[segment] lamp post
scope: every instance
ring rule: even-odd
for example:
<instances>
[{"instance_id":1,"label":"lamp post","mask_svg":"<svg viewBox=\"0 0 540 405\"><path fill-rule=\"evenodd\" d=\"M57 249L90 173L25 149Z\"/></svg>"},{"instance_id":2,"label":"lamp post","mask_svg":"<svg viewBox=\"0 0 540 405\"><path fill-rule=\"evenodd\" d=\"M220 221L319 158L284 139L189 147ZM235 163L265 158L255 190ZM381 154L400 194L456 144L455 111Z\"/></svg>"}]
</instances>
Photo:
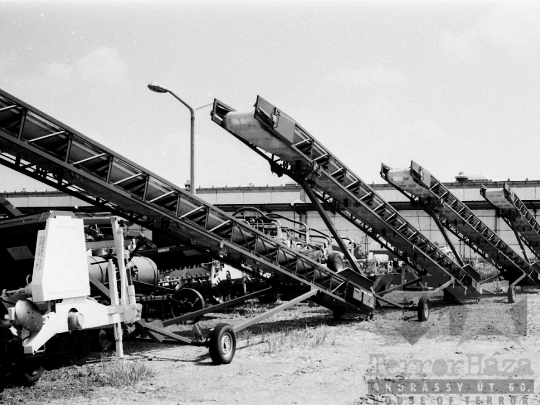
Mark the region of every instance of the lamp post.
<instances>
[{"instance_id":1,"label":"lamp post","mask_svg":"<svg viewBox=\"0 0 540 405\"><path fill-rule=\"evenodd\" d=\"M196 194L195 181L195 161L194 163L195 155L195 145L194 141L195 131L195 110L189 105L180 98L172 91L156 83L148 83L148 88L153 91L159 93L169 93L189 109L191 117L191 127L190 150L190 190L192 194Z\"/></svg>"}]
</instances>

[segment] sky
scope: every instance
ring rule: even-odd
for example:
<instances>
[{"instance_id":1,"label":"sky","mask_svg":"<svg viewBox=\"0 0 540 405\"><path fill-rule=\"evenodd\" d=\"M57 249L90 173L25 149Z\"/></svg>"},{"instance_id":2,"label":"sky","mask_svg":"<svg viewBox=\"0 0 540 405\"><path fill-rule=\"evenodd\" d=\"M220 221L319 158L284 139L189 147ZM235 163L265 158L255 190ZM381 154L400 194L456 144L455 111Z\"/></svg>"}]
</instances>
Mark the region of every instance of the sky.
<instances>
[{"instance_id":1,"label":"sky","mask_svg":"<svg viewBox=\"0 0 540 405\"><path fill-rule=\"evenodd\" d=\"M258 94L295 119L365 182L384 183L379 174L381 162L394 167L407 167L413 159L442 181L452 181L459 172L500 180L540 180L540 166L535 159L540 150L540 2L448 1L222 1L0 1L0 88L181 187L189 178L189 111L169 94L151 93L146 84L159 82L195 108L212 102L216 98L238 110L251 110ZM272 175L266 162L210 120L211 106L196 111L195 181L197 186L281 185L292 180ZM45 190L43 185L0 166L0 191Z\"/></svg>"}]
</instances>

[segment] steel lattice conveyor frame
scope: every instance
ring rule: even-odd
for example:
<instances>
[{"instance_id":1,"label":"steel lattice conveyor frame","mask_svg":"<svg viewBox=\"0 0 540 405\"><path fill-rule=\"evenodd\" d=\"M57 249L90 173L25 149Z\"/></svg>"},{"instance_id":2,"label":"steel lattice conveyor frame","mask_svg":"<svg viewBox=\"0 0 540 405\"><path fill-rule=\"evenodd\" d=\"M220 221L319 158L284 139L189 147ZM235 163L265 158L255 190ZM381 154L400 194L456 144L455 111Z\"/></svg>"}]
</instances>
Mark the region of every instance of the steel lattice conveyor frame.
<instances>
[{"instance_id":1,"label":"steel lattice conveyor frame","mask_svg":"<svg viewBox=\"0 0 540 405\"><path fill-rule=\"evenodd\" d=\"M463 269L405 220L391 205L386 202L292 118L259 96L255 104L255 110L250 112L239 112L219 100L215 100L212 115L213 120L269 162L272 172L281 175L286 174L303 187L336 240L341 240L321 203L338 213L405 262L417 270L423 279L432 276L439 281L439 289L444 289L456 284L454 293L477 298L481 293L481 287L478 282L478 275L468 269Z\"/></svg>"},{"instance_id":2,"label":"steel lattice conveyor frame","mask_svg":"<svg viewBox=\"0 0 540 405\"><path fill-rule=\"evenodd\" d=\"M511 189L509 185L505 183L503 187L494 189L482 186L480 190L481 195L497 210L497 216L501 217L514 232L525 257L527 257L525 250L521 244L523 242L536 257L540 261L540 225L533 215L527 208L524 203L518 196L515 191Z\"/></svg>"},{"instance_id":3,"label":"steel lattice conveyor frame","mask_svg":"<svg viewBox=\"0 0 540 405\"><path fill-rule=\"evenodd\" d=\"M370 289L371 281L357 277L353 279L347 274L338 274L313 260L283 245L261 232L205 202L187 191L181 189L24 102L0 89L0 164L136 223L146 228L166 235L181 244L186 245L242 270L257 276L269 273L275 276L271 282L296 284L304 292L303 299L313 296L314 301L337 312L348 311L370 313L375 309L375 299ZM194 343L155 326L144 325L152 332L186 343ZM272 314L274 310L270 313L258 316L254 321L259 321Z\"/></svg>"},{"instance_id":4,"label":"steel lattice conveyor frame","mask_svg":"<svg viewBox=\"0 0 540 405\"><path fill-rule=\"evenodd\" d=\"M509 246L445 186L428 171L413 161L409 169L394 169L383 163L381 169L381 176L388 182L410 199L414 203L420 205L435 221L457 256L455 249L444 232L443 226L493 265L500 270L502 276L510 282L508 297L510 302L514 302L514 286L527 279L538 285L538 273L531 264L520 256ZM396 184L400 180L403 184Z\"/></svg>"}]
</instances>

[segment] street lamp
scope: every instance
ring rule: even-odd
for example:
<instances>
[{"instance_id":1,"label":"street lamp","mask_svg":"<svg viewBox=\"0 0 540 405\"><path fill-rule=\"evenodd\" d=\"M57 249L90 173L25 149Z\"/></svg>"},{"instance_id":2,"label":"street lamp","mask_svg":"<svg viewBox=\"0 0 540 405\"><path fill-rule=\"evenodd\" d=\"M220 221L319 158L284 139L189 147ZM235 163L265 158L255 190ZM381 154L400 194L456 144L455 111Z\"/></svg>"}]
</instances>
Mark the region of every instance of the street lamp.
<instances>
[{"instance_id":1,"label":"street lamp","mask_svg":"<svg viewBox=\"0 0 540 405\"><path fill-rule=\"evenodd\" d=\"M191 126L190 155L190 190L192 194L196 194L195 183L194 176L195 178L195 166L194 162L195 156L195 146L194 142L195 128L195 110L189 105L181 99L172 91L156 83L148 83L148 88L152 91L159 93L169 93L178 100L185 106L189 109L191 117Z\"/></svg>"}]
</instances>

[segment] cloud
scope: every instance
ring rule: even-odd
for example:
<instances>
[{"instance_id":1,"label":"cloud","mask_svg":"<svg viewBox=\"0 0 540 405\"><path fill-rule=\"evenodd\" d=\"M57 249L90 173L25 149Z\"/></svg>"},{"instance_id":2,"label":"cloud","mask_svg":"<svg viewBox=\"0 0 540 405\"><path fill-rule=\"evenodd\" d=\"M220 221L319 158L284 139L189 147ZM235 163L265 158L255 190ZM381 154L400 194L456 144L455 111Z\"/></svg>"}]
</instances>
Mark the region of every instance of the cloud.
<instances>
[{"instance_id":1,"label":"cloud","mask_svg":"<svg viewBox=\"0 0 540 405\"><path fill-rule=\"evenodd\" d=\"M384 67L368 67L368 68L342 71L328 77L327 82L332 85L342 85L351 86L364 89L371 89L390 88L401 87L407 85L408 81L405 75L400 70Z\"/></svg>"},{"instance_id":2,"label":"cloud","mask_svg":"<svg viewBox=\"0 0 540 405\"><path fill-rule=\"evenodd\" d=\"M443 54L464 57L468 56L488 45L503 47L526 52L539 45L540 39L540 25L538 21L540 17L540 7L534 2L527 3L521 2L510 5L510 3L496 7L487 15L478 19L474 24L464 31L457 35L447 31L442 35L441 48Z\"/></svg>"},{"instance_id":3,"label":"cloud","mask_svg":"<svg viewBox=\"0 0 540 405\"><path fill-rule=\"evenodd\" d=\"M74 74L85 80L99 81L107 84L118 85L128 84L127 65L120 57L117 49L102 47L91 52L87 55L77 60L73 67Z\"/></svg>"},{"instance_id":4,"label":"cloud","mask_svg":"<svg viewBox=\"0 0 540 405\"><path fill-rule=\"evenodd\" d=\"M46 92L53 96L67 94L73 92L79 92L90 87L92 89L102 85L113 86L125 86L129 84L128 66L120 56L117 49L106 47L101 47L90 52L71 63L67 62L50 62L40 66L36 74L23 74L20 70L21 59L11 58L0 65L0 73L8 87L18 90L25 89L32 89L36 91Z\"/></svg>"}]
</instances>

